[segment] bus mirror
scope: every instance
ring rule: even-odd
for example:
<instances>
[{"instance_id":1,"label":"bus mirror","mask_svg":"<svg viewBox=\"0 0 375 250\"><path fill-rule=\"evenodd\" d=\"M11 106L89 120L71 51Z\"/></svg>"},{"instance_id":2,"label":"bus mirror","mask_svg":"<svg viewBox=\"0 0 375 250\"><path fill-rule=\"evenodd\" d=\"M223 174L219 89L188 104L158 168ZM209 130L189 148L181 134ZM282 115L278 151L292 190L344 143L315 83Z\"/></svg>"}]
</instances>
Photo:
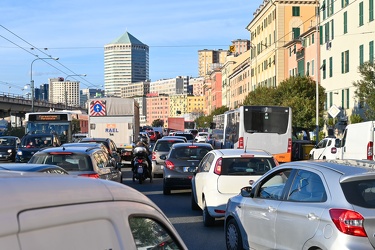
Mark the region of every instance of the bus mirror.
<instances>
[{"instance_id":1,"label":"bus mirror","mask_svg":"<svg viewBox=\"0 0 375 250\"><path fill-rule=\"evenodd\" d=\"M210 125L210 129L215 129L216 127L216 123L211 122Z\"/></svg>"}]
</instances>

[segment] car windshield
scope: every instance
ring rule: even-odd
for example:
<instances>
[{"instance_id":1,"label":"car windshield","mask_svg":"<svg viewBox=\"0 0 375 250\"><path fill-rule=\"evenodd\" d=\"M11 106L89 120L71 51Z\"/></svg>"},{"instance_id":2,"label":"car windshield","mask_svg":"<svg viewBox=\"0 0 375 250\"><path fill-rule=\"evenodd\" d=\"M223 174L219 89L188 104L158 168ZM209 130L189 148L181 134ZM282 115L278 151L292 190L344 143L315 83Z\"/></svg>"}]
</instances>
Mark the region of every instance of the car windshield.
<instances>
[{"instance_id":1,"label":"car windshield","mask_svg":"<svg viewBox=\"0 0 375 250\"><path fill-rule=\"evenodd\" d=\"M15 140L10 138L0 138L0 146L14 146L15 144Z\"/></svg>"},{"instance_id":2,"label":"car windshield","mask_svg":"<svg viewBox=\"0 0 375 250\"><path fill-rule=\"evenodd\" d=\"M168 152L173 144L176 143L181 143L184 141L180 140L175 140L177 141L171 140L159 140L156 144L154 150L154 151L161 152Z\"/></svg>"},{"instance_id":3,"label":"car windshield","mask_svg":"<svg viewBox=\"0 0 375 250\"><path fill-rule=\"evenodd\" d=\"M224 175L262 175L275 166L275 161L271 158L222 158L222 170L221 174Z\"/></svg>"},{"instance_id":4,"label":"car windshield","mask_svg":"<svg viewBox=\"0 0 375 250\"><path fill-rule=\"evenodd\" d=\"M176 132L175 136L182 136L186 138L188 140L193 140L194 139L194 135L190 134L177 134Z\"/></svg>"},{"instance_id":5,"label":"car windshield","mask_svg":"<svg viewBox=\"0 0 375 250\"><path fill-rule=\"evenodd\" d=\"M179 147L172 150L170 154L170 158L183 159L196 159L201 160L211 149L207 147L189 146L185 146L187 147Z\"/></svg>"},{"instance_id":6,"label":"car windshield","mask_svg":"<svg viewBox=\"0 0 375 250\"><path fill-rule=\"evenodd\" d=\"M43 153L39 154L35 154L28 163L47 164L57 165L63 168L67 171L89 171L93 170L92 168L92 164L90 164L90 160L88 156L83 154L46 154Z\"/></svg>"},{"instance_id":7,"label":"car windshield","mask_svg":"<svg viewBox=\"0 0 375 250\"><path fill-rule=\"evenodd\" d=\"M34 148L45 147L49 147L53 145L53 140L52 136L44 136L36 137L32 136L34 137L28 137L21 141L21 147L28 148Z\"/></svg>"}]
</instances>

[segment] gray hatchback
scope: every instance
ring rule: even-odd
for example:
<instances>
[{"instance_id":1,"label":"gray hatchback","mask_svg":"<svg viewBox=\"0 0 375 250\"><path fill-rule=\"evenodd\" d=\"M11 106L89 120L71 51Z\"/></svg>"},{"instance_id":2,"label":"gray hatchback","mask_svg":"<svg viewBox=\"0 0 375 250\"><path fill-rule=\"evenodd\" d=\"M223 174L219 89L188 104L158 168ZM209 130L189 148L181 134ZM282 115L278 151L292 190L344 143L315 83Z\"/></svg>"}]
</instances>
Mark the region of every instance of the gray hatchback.
<instances>
[{"instance_id":1,"label":"gray hatchback","mask_svg":"<svg viewBox=\"0 0 375 250\"><path fill-rule=\"evenodd\" d=\"M225 234L227 249L340 249L375 249L375 163L371 161L343 160L328 160L326 161L310 161L285 163L269 171L251 186L242 188L241 193L229 199L226 209L225 218Z\"/></svg>"}]
</instances>

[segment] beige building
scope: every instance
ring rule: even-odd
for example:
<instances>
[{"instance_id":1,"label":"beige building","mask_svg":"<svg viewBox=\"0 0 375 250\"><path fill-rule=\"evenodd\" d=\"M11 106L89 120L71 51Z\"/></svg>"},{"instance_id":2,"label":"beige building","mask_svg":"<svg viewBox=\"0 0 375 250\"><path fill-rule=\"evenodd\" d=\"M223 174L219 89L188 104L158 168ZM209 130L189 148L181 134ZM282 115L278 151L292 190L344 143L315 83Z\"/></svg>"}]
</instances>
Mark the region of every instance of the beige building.
<instances>
[{"instance_id":1,"label":"beige building","mask_svg":"<svg viewBox=\"0 0 375 250\"><path fill-rule=\"evenodd\" d=\"M202 95L200 96L187 96L187 113L193 114L193 116L197 117L203 115L204 107L204 96Z\"/></svg>"},{"instance_id":2,"label":"beige building","mask_svg":"<svg viewBox=\"0 0 375 250\"><path fill-rule=\"evenodd\" d=\"M169 96L170 100L170 115L173 116L180 116L180 115L188 113L188 111L187 94L180 94L178 95L171 95Z\"/></svg>"},{"instance_id":3,"label":"beige building","mask_svg":"<svg viewBox=\"0 0 375 250\"><path fill-rule=\"evenodd\" d=\"M209 50L205 49L203 50L199 50L198 53L198 73L200 77L203 77L208 75L214 69L218 67L219 67L225 63L228 52L227 50Z\"/></svg>"},{"instance_id":4,"label":"beige building","mask_svg":"<svg viewBox=\"0 0 375 250\"><path fill-rule=\"evenodd\" d=\"M187 90L189 82L189 77L187 76L179 76L175 78L165 79L161 79L156 81L152 81L150 84L150 93L154 93L170 95L179 94L187 94L188 90Z\"/></svg>"},{"instance_id":5,"label":"beige building","mask_svg":"<svg viewBox=\"0 0 375 250\"><path fill-rule=\"evenodd\" d=\"M148 81L143 81L145 82L128 83L123 87L121 87L121 97L123 98L139 96L146 96L149 92L150 94L150 82Z\"/></svg>"},{"instance_id":6,"label":"beige building","mask_svg":"<svg viewBox=\"0 0 375 250\"><path fill-rule=\"evenodd\" d=\"M311 25L316 20L315 13L318 1L314 0L288 1L271 1L265 0L253 14L253 20L248 24L247 29L250 33L251 41L251 78L252 90L259 86L263 86L274 87L287 78L285 66L286 62L284 47L285 43L291 40L299 38L300 34L304 33L310 29Z\"/></svg>"},{"instance_id":7,"label":"beige building","mask_svg":"<svg viewBox=\"0 0 375 250\"><path fill-rule=\"evenodd\" d=\"M55 103L60 103L65 104L66 107L75 106L77 107L80 106L80 82L78 81L66 81L65 82L63 78L56 78L52 79L49 79L49 94L48 98L50 102Z\"/></svg>"},{"instance_id":8,"label":"beige building","mask_svg":"<svg viewBox=\"0 0 375 250\"><path fill-rule=\"evenodd\" d=\"M203 94L203 90L204 78L202 77L197 77L195 78L190 78L189 83L189 87L190 85L193 90L192 93L188 93L196 96L202 96Z\"/></svg>"}]
</instances>

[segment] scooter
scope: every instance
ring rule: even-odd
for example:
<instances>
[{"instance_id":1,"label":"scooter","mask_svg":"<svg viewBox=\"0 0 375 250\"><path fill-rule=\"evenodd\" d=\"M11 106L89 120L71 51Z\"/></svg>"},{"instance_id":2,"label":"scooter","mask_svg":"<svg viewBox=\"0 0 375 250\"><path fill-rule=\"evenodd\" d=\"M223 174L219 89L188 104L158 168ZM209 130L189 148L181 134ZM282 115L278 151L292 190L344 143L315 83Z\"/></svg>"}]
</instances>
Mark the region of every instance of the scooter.
<instances>
[{"instance_id":1,"label":"scooter","mask_svg":"<svg viewBox=\"0 0 375 250\"><path fill-rule=\"evenodd\" d=\"M137 179L139 182L139 184L142 184L151 174L148 169L148 163L147 158L148 156L146 148L142 147L137 147L135 148L134 149L134 156L132 169L133 173L133 182ZM150 182L152 182L152 180L150 177Z\"/></svg>"}]
</instances>

